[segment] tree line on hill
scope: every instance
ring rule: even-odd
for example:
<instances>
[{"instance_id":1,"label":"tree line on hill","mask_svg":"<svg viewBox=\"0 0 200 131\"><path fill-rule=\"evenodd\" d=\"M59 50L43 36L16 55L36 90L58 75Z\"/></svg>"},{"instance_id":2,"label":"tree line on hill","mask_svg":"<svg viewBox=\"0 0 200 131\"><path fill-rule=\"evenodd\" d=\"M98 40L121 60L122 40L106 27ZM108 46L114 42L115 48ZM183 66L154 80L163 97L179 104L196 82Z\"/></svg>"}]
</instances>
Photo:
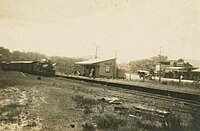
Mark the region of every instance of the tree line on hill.
<instances>
[{"instance_id":1,"label":"tree line on hill","mask_svg":"<svg viewBox=\"0 0 200 131\"><path fill-rule=\"evenodd\" d=\"M43 59L48 59L54 63L56 63L55 69L56 71L68 74L71 74L75 71L73 70L77 70L82 67L80 67L76 65L75 67L75 62L85 60L85 58L73 58L56 56L52 56L50 57L40 53L34 52L15 51L12 51L12 53L9 49L2 47L0 47L0 62L3 61L23 60L30 60L35 61ZM155 70L156 64L161 61L167 61L168 59L168 57L163 55L160 55L152 57L150 59L146 59L131 61L129 63L125 64L120 64L118 65L125 68L127 72L137 73L138 70L144 70L148 71Z\"/></svg>"},{"instance_id":2,"label":"tree line on hill","mask_svg":"<svg viewBox=\"0 0 200 131\"><path fill-rule=\"evenodd\" d=\"M129 71L133 73L135 73L139 70L144 70L148 71L155 70L156 64L161 61L164 62L162 61L167 61L168 59L168 57L167 56L159 55L157 56L152 57L149 59L144 59L140 60L132 61L129 62Z\"/></svg>"},{"instance_id":3,"label":"tree line on hill","mask_svg":"<svg viewBox=\"0 0 200 131\"><path fill-rule=\"evenodd\" d=\"M55 69L56 71L68 74L72 74L74 70L75 67L75 62L83 60L86 60L83 58L71 58L67 57L53 56L50 57L44 54L39 53L35 52L31 52L17 51L12 51L12 53L9 49L2 47L0 47L0 62L3 61L20 61L24 60L39 61L42 59L47 59L54 63L56 63ZM81 67L77 67L76 65L76 68L80 68Z\"/></svg>"}]
</instances>

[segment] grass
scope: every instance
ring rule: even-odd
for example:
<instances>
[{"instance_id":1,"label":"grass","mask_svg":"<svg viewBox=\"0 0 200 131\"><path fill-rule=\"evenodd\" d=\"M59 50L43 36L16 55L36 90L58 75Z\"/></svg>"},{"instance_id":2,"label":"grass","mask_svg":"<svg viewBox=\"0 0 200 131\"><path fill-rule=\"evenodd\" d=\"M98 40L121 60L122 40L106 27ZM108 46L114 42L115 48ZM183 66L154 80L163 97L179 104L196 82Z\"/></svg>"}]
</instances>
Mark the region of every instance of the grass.
<instances>
[{"instance_id":1,"label":"grass","mask_svg":"<svg viewBox=\"0 0 200 131\"><path fill-rule=\"evenodd\" d=\"M192 119L190 127L191 127L191 129L195 131L196 130L200 131L198 130L200 130L200 126L199 121L200 123L200 117L194 113L192 113L192 115L193 119Z\"/></svg>"},{"instance_id":2,"label":"grass","mask_svg":"<svg viewBox=\"0 0 200 131\"><path fill-rule=\"evenodd\" d=\"M82 125L83 129L83 131L94 131L96 129L94 124L89 122L86 122L86 123Z\"/></svg>"},{"instance_id":3,"label":"grass","mask_svg":"<svg viewBox=\"0 0 200 131\"><path fill-rule=\"evenodd\" d=\"M73 100L77 103L77 107L91 108L94 107L94 106L99 104L100 103L96 100L91 98L86 98L80 95L76 95L78 96L73 96L72 99Z\"/></svg>"},{"instance_id":4,"label":"grass","mask_svg":"<svg viewBox=\"0 0 200 131\"><path fill-rule=\"evenodd\" d=\"M109 114L105 114L103 115L96 116L95 115L96 119L97 128L102 129L118 129L119 127L126 126L128 122L128 120L121 117L118 117L114 115Z\"/></svg>"},{"instance_id":5,"label":"grass","mask_svg":"<svg viewBox=\"0 0 200 131\"><path fill-rule=\"evenodd\" d=\"M87 105L84 109L84 114L89 114L93 112L90 107L87 107Z\"/></svg>"},{"instance_id":6,"label":"grass","mask_svg":"<svg viewBox=\"0 0 200 131\"><path fill-rule=\"evenodd\" d=\"M11 80L0 79L0 88L12 87L20 84L20 81L14 80L13 79Z\"/></svg>"},{"instance_id":7,"label":"grass","mask_svg":"<svg viewBox=\"0 0 200 131\"><path fill-rule=\"evenodd\" d=\"M72 99L77 103L77 107L84 108L83 112L89 116L91 117L92 115L92 120L89 121L82 125L82 127L84 131L88 130L88 131L92 130L92 131L97 129L99 130L103 130L116 131L114 130L123 131L141 130L156 131L164 130L172 131L176 131L182 130L180 131L185 131L188 129L193 129L198 130L200 127L195 125L200 122L198 122L198 117L192 117L194 118L190 126L185 127L182 123L180 116L175 116L174 114L170 114L163 117L158 116L147 111L148 112L138 112L133 108L128 109L116 112L113 106L113 111L106 111L107 109L102 113L99 113L96 115L93 114L98 113L91 110L94 109L98 106L101 106L102 103L97 100L79 95L72 97ZM136 117L130 117L129 115L131 114L135 116Z\"/></svg>"},{"instance_id":8,"label":"grass","mask_svg":"<svg viewBox=\"0 0 200 131\"><path fill-rule=\"evenodd\" d=\"M199 120L198 116L194 117L192 118L194 118L190 126L185 126L184 127L183 122L180 117L180 115L178 118L177 114L170 114L163 117L155 115L150 112L140 112L139 114L131 108L132 109L127 110L118 112L107 112L100 115L96 115L92 118L94 119L98 129L100 130L104 130L115 131L115 130L120 131L126 131L139 130L158 131L185 131L189 129L195 130L193 131L199 130L199 124L198 126ZM128 115L132 114L136 117L131 117Z\"/></svg>"},{"instance_id":9,"label":"grass","mask_svg":"<svg viewBox=\"0 0 200 131\"><path fill-rule=\"evenodd\" d=\"M25 90L29 99L32 100L28 104L25 108L21 107L17 107L16 105L12 104L12 110L10 109L11 107L5 107L5 111L2 109L0 114L6 112L8 109L12 112L5 115L5 117L9 117L13 115L17 116L18 111L26 110L30 111L28 119L35 117L39 114L44 120L41 121L43 130L64 130L72 127L67 127L71 123L75 125L74 130L92 131L97 130L104 131L119 131L152 130L170 130L168 131L177 130L184 130L188 129L194 131L199 129L199 117L194 114L192 118L194 120L189 119L184 121L182 120L188 118L181 114L181 119L179 118L180 116L171 115L168 117L160 118L156 116L150 112L145 113L143 112L138 112L135 108L131 108L127 100L123 108L116 110L113 105L108 104L100 101L95 98L97 98L95 92L96 92L100 95L104 96L104 92L111 93L109 94L115 95L115 92L108 91L100 88L95 88L96 86L88 84L83 84L66 81L58 79L42 77L42 80L37 80L37 76L26 75L24 78L20 73L12 73L14 74L6 75L8 74L2 75L6 78L0 77L1 81L5 87L15 85L19 90L19 92ZM36 124L31 122L27 125L27 129L33 128ZM169 108L177 115L177 111L173 111L176 106L171 106L170 103ZM1 92L3 94L7 94L10 92L3 92L3 88ZM39 99L45 97L45 102ZM187 127L183 127L183 122L185 122ZM161 106L164 105L161 100L160 102ZM147 104L151 102L150 100L147 100ZM122 97L125 94L121 93ZM31 98L34 97L35 101ZM167 83L168 86L171 83ZM164 86L161 83L160 86Z\"/></svg>"}]
</instances>

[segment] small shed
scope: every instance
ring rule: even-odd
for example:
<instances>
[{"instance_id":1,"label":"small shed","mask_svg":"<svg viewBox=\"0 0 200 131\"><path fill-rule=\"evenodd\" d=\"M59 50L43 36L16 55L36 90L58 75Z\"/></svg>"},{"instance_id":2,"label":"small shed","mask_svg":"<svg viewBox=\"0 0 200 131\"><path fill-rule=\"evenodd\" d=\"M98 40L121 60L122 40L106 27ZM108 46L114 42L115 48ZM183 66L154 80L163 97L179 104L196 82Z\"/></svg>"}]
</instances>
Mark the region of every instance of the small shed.
<instances>
[{"instance_id":1,"label":"small shed","mask_svg":"<svg viewBox=\"0 0 200 131\"><path fill-rule=\"evenodd\" d=\"M93 71L94 69L94 76L97 77L115 78L116 78L117 72L116 58L109 58L105 59L95 58L97 59L92 59L84 61L78 62L75 63L75 64L83 66L84 72L84 76L89 76L92 69Z\"/></svg>"}]
</instances>

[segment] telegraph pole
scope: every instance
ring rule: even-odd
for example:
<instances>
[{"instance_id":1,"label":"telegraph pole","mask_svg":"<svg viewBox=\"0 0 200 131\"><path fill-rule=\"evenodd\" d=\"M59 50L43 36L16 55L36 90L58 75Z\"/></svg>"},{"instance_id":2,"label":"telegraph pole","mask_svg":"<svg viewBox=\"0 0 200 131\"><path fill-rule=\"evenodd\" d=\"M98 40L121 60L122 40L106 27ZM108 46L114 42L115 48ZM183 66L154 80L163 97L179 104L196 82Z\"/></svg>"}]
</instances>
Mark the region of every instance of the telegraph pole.
<instances>
[{"instance_id":1,"label":"telegraph pole","mask_svg":"<svg viewBox=\"0 0 200 131\"><path fill-rule=\"evenodd\" d=\"M159 61L159 84L161 81L161 48L162 50L161 46L160 48Z\"/></svg>"},{"instance_id":2,"label":"telegraph pole","mask_svg":"<svg viewBox=\"0 0 200 131\"><path fill-rule=\"evenodd\" d=\"M115 71L114 69L115 73L114 71L115 79L117 76L117 51L115 49Z\"/></svg>"},{"instance_id":3,"label":"telegraph pole","mask_svg":"<svg viewBox=\"0 0 200 131\"><path fill-rule=\"evenodd\" d=\"M96 46L95 56L95 60L97 58L98 46Z\"/></svg>"}]
</instances>

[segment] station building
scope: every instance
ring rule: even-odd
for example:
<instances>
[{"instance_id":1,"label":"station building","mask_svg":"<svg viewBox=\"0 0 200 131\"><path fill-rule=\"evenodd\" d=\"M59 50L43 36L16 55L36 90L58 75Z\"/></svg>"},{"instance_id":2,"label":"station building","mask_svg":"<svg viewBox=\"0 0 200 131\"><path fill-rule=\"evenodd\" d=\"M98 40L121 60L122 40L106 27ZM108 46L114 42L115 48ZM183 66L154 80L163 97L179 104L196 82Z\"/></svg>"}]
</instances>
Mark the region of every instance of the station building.
<instances>
[{"instance_id":1,"label":"station building","mask_svg":"<svg viewBox=\"0 0 200 131\"><path fill-rule=\"evenodd\" d=\"M92 69L94 70L94 76L97 77L112 78L116 78L117 76L117 71L116 58L111 58L105 59L95 58L97 59L92 59L84 61L74 63L77 65L81 65L82 66L84 70L83 73L84 71L84 76L89 76Z\"/></svg>"}]
</instances>

